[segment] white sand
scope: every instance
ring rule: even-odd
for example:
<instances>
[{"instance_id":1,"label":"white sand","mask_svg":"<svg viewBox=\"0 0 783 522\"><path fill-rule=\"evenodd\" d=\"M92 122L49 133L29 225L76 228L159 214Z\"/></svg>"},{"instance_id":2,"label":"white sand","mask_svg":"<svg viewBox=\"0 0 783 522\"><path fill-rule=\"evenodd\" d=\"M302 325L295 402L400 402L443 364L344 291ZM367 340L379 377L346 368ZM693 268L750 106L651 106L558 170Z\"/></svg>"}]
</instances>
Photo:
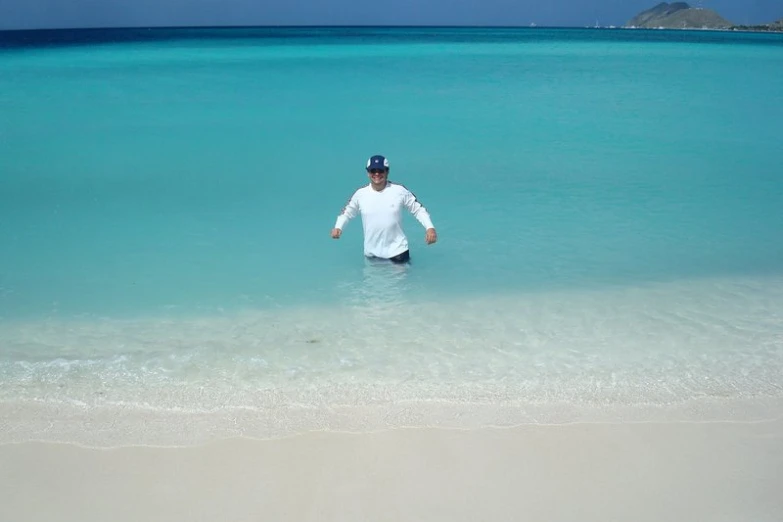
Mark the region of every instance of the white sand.
<instances>
[{"instance_id":1,"label":"white sand","mask_svg":"<svg viewBox=\"0 0 783 522\"><path fill-rule=\"evenodd\" d=\"M579 424L467 430L414 428L359 434L321 432L274 440L235 439L182 448L131 447L94 449L67 444L29 442L0 445L0 520L9 522L42 521L189 521L521 521L708 521L767 522L783 520L783 423L780 411L769 411L771 420L754 422Z\"/></svg>"}]
</instances>

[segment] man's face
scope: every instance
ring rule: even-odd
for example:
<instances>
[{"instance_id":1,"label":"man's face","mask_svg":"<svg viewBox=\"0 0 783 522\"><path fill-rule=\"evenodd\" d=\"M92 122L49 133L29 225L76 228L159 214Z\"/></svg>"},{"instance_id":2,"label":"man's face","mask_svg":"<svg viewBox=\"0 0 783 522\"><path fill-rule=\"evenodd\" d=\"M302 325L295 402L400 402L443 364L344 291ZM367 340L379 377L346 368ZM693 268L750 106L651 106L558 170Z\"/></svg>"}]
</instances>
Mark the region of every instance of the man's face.
<instances>
[{"instance_id":1,"label":"man's face","mask_svg":"<svg viewBox=\"0 0 783 522\"><path fill-rule=\"evenodd\" d=\"M367 170L368 174L372 184L376 186L381 186L385 184L387 180L388 176L388 169L382 168L372 168Z\"/></svg>"}]
</instances>

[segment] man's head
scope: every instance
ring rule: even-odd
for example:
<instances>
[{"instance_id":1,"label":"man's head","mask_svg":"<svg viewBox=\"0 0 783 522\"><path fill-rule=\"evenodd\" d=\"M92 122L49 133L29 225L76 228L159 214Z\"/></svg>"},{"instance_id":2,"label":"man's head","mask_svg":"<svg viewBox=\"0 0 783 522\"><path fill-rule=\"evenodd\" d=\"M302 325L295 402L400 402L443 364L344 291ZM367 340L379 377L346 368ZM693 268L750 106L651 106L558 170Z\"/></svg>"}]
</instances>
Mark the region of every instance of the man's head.
<instances>
[{"instance_id":1,"label":"man's head","mask_svg":"<svg viewBox=\"0 0 783 522\"><path fill-rule=\"evenodd\" d=\"M374 155L368 159L366 169L371 182L375 188L384 186L387 182L389 170L389 162L383 155Z\"/></svg>"}]
</instances>

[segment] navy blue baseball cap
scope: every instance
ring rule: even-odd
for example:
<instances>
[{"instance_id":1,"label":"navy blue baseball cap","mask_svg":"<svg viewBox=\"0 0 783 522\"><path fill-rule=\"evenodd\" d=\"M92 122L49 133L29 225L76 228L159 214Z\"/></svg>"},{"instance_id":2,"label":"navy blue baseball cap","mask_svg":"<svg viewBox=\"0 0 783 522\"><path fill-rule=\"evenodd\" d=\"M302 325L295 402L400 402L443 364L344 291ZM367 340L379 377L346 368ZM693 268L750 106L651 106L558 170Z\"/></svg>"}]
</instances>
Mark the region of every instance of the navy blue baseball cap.
<instances>
[{"instance_id":1,"label":"navy blue baseball cap","mask_svg":"<svg viewBox=\"0 0 783 522\"><path fill-rule=\"evenodd\" d=\"M380 155L375 155L370 157L367 163L366 170L376 169L389 169L389 162L384 156Z\"/></svg>"}]
</instances>

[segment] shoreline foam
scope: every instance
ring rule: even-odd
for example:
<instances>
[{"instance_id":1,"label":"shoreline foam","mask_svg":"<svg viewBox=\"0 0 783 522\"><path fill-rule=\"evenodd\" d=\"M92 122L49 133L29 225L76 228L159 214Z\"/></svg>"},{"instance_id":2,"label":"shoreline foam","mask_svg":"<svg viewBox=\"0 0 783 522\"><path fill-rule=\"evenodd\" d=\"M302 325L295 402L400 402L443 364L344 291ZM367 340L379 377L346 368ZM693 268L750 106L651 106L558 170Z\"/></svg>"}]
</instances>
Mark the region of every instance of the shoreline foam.
<instances>
[{"instance_id":1,"label":"shoreline foam","mask_svg":"<svg viewBox=\"0 0 783 522\"><path fill-rule=\"evenodd\" d=\"M165 408L267 407L276 398L307 404L350 404L376 396L385 400L457 399L461 401L521 399L534 402L585 400L610 403L669 402L707 396L738 397L783 394L783 317L783 281L779 277L717 280L611 289L600 292L566 292L493 296L449 302L403 302L390 291L351 306L270 311L248 311L234 315L182 319L162 318L35 321L0 325L0 377L6 384L0 400L63 400L95 406L117 403L148 404Z\"/></svg>"},{"instance_id":2,"label":"shoreline foam","mask_svg":"<svg viewBox=\"0 0 783 522\"><path fill-rule=\"evenodd\" d=\"M339 406L259 410L247 408L228 409L211 412L193 412L170 410L143 410L136 408L94 408L38 403L0 403L0 417L6 421L0 427L0 444L32 442L63 443L95 448L111 448L131 446L174 447L196 446L234 438L261 440L284 439L314 432L366 434L403 429L419 429L428 428L450 430L512 429L521 427L607 424L611 425L668 423L673 424L715 424L776 422L783 419L783 396L762 398L693 400L674 405L588 406L563 403L541 404L508 403L462 404L439 401L409 401L360 406Z\"/></svg>"}]
</instances>

